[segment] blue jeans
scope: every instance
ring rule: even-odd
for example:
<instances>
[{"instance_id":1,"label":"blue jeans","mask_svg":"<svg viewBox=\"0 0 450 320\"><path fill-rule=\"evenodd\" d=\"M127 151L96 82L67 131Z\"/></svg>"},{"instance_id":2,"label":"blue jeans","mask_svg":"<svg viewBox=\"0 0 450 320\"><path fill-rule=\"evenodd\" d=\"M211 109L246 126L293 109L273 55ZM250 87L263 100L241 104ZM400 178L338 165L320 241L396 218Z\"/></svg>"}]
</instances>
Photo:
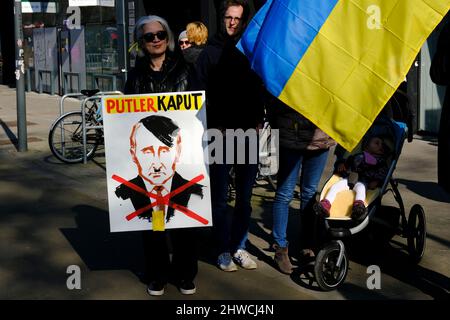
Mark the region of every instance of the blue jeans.
<instances>
[{"instance_id":1,"label":"blue jeans","mask_svg":"<svg viewBox=\"0 0 450 320\"><path fill-rule=\"evenodd\" d=\"M258 164L250 164L234 165L235 175L236 197L234 210L232 214L228 211L227 201L228 197L229 172L232 165L224 164L212 164L210 168L212 199L212 208L214 232L216 237L218 254L226 252L234 253L238 249L245 249L245 244L247 240L250 218L252 209L251 202L252 191L258 168Z\"/></svg>"},{"instance_id":2,"label":"blue jeans","mask_svg":"<svg viewBox=\"0 0 450 320\"><path fill-rule=\"evenodd\" d=\"M277 189L273 206L273 236L275 243L282 247L286 247L288 243L286 235L287 229L289 210L289 205L293 197L294 191L300 171L301 170L300 184L301 196L300 195L301 204L300 209L302 214L313 199L323 171L327 162L328 150L308 151L299 151L280 148L279 169L277 180Z\"/></svg>"}]
</instances>

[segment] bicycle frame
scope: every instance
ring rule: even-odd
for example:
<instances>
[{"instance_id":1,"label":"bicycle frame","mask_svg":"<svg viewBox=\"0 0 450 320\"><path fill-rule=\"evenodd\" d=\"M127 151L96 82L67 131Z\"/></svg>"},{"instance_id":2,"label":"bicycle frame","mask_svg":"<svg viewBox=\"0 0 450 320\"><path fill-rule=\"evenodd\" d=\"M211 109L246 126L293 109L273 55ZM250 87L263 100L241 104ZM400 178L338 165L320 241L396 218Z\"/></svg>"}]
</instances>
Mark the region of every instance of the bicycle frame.
<instances>
[{"instance_id":1,"label":"bicycle frame","mask_svg":"<svg viewBox=\"0 0 450 320\"><path fill-rule=\"evenodd\" d=\"M87 102L92 101L96 104L95 100L101 100L102 97L106 95L123 95L123 93L119 91L109 91L107 92L100 92L93 96L85 98L81 104L82 120L83 152L83 164L87 164L87 146L86 148L87 140L86 133L88 129L99 129L103 130L103 125L89 125L89 127L86 123L86 106Z\"/></svg>"}]
</instances>

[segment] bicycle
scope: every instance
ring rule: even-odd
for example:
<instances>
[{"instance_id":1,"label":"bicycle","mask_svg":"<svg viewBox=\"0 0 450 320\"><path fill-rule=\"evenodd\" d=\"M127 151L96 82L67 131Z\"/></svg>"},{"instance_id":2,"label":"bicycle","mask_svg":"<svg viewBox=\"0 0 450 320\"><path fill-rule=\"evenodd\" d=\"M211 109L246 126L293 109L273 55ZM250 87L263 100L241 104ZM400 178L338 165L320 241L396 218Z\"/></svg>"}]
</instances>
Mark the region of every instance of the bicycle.
<instances>
[{"instance_id":1,"label":"bicycle","mask_svg":"<svg viewBox=\"0 0 450 320\"><path fill-rule=\"evenodd\" d=\"M83 162L84 150L83 152L82 111L73 111L63 114L54 121L50 128L48 140L49 146L52 153L59 160L66 163L78 163ZM102 125L101 112L101 108L98 103L101 99L95 99L90 105L86 104L85 108L86 140L86 151L87 159L91 159L94 155L99 145L103 144L103 129L89 127ZM93 90L81 90L81 94L89 98L100 92L97 88Z\"/></svg>"}]
</instances>

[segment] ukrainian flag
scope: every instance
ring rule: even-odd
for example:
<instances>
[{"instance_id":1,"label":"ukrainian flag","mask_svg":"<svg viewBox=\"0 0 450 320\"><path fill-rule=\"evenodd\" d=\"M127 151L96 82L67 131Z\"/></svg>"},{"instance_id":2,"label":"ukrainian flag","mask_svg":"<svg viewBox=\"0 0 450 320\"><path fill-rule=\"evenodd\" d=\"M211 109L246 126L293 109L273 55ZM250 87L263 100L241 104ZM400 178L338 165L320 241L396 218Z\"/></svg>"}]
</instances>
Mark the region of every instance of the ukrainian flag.
<instances>
[{"instance_id":1,"label":"ukrainian flag","mask_svg":"<svg viewBox=\"0 0 450 320\"><path fill-rule=\"evenodd\" d=\"M249 58L253 69L261 76L269 92L302 114L328 134L347 150L351 151L356 146L384 106L404 79L425 40L450 9L450 0L268 0L250 23L237 47Z\"/></svg>"}]
</instances>

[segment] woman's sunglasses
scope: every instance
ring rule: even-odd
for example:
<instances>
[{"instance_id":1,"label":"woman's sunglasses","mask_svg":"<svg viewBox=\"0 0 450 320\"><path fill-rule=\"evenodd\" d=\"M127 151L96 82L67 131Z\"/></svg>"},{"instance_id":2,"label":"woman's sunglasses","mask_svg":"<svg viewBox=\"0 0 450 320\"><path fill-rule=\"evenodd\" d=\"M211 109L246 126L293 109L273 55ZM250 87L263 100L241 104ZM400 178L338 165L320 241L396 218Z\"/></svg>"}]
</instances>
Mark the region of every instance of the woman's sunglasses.
<instances>
[{"instance_id":1,"label":"woman's sunglasses","mask_svg":"<svg viewBox=\"0 0 450 320\"><path fill-rule=\"evenodd\" d=\"M143 38L145 42L150 43L148 42L153 42L156 36L159 40L165 40L167 37L167 32L165 31L159 31L155 33L150 32L143 35Z\"/></svg>"},{"instance_id":2,"label":"woman's sunglasses","mask_svg":"<svg viewBox=\"0 0 450 320\"><path fill-rule=\"evenodd\" d=\"M184 40L186 41L180 40L179 43L179 45L189 45L190 44L189 40Z\"/></svg>"}]
</instances>

